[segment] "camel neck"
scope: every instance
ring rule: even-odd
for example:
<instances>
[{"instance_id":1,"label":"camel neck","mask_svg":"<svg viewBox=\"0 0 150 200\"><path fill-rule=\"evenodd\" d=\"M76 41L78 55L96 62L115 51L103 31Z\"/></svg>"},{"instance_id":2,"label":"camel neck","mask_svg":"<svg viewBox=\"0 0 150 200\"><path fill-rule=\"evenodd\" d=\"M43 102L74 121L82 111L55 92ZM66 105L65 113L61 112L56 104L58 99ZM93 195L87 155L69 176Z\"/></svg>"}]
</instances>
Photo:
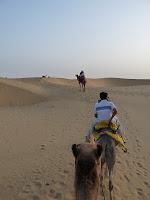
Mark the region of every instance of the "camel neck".
<instances>
[{"instance_id":1,"label":"camel neck","mask_svg":"<svg viewBox=\"0 0 150 200\"><path fill-rule=\"evenodd\" d=\"M76 199L79 200L96 200L97 198L97 196L99 188L99 174L98 176L97 172L93 171L93 172L88 175L89 176L84 176L80 174L79 174L75 177L78 177L75 182L76 186Z\"/></svg>"}]
</instances>

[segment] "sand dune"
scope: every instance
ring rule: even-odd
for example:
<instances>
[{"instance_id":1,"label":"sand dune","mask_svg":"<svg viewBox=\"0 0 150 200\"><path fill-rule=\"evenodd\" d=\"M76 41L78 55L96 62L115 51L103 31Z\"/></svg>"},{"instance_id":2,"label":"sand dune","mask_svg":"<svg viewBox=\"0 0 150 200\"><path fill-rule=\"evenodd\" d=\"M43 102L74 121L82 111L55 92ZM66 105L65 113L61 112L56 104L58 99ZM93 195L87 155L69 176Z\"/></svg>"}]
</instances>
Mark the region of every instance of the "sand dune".
<instances>
[{"instance_id":1,"label":"sand dune","mask_svg":"<svg viewBox=\"0 0 150 200\"><path fill-rule=\"evenodd\" d=\"M145 85L150 85L150 80L148 79L130 79L112 78L106 78L94 79L88 78L87 81L87 86L90 87L95 87L118 86L128 86ZM75 79L71 79L57 78L53 78L50 77L46 78L28 78L16 79L27 83L38 84L38 85L45 82L52 84L58 85L71 86L76 86L77 84L77 80Z\"/></svg>"},{"instance_id":2,"label":"sand dune","mask_svg":"<svg viewBox=\"0 0 150 200\"><path fill-rule=\"evenodd\" d=\"M150 108L150 80L144 80L106 79L87 79L87 91L83 93L79 91L77 81L73 80L53 78L2 79L1 77L0 82L0 155L1 159L0 166L0 199L5 200L74 200L74 190L73 186L74 174L74 160L71 151L71 145L74 143L80 143L84 141L84 136L91 123L93 106L98 97L99 92L103 90L108 91L111 98L117 106L119 111L119 117L125 129L128 149L128 153L124 154L119 148L117 151L117 159L114 174L114 200L150 200L150 149L149 145L150 137L149 130ZM109 199L107 190L108 186L106 183L106 193L107 199ZM103 198L99 194L99 200Z\"/></svg>"},{"instance_id":3,"label":"sand dune","mask_svg":"<svg viewBox=\"0 0 150 200\"><path fill-rule=\"evenodd\" d=\"M45 90L42 88L37 86L30 83L23 83L18 80L8 79L0 79L0 105L6 106L9 105L9 106L16 105L27 105L37 103L46 100L47 95Z\"/></svg>"},{"instance_id":4,"label":"sand dune","mask_svg":"<svg viewBox=\"0 0 150 200\"><path fill-rule=\"evenodd\" d=\"M102 78L100 79L89 79L88 81L88 85L92 87L92 86L95 87L101 87L105 86L103 87L110 86L128 86L143 85L148 85L150 84L150 80L140 79L128 79L112 78Z\"/></svg>"},{"instance_id":5,"label":"sand dune","mask_svg":"<svg viewBox=\"0 0 150 200\"><path fill-rule=\"evenodd\" d=\"M105 86L103 87L110 86L128 86L145 85L150 85L150 80L142 79L128 79L112 78L108 78L94 79L88 78L87 81L87 86L90 87L101 87ZM45 78L47 79L42 79L48 82L49 83L60 85L71 86L76 86L74 85L78 82L77 81L76 79L72 80L73 79L56 78Z\"/></svg>"}]
</instances>

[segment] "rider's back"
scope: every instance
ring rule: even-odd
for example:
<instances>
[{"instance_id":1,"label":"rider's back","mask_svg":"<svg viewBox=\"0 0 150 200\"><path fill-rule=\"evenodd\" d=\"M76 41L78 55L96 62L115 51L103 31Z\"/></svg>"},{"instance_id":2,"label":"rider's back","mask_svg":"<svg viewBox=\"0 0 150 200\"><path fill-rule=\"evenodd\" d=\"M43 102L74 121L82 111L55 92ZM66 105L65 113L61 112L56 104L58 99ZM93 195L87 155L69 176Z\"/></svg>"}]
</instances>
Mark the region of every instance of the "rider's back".
<instances>
[{"instance_id":1,"label":"rider's back","mask_svg":"<svg viewBox=\"0 0 150 200\"><path fill-rule=\"evenodd\" d=\"M104 100L99 101L95 104L94 111L97 115L96 122L99 122L105 120L109 120L111 118L113 109L115 108L115 105L111 102L105 99L106 100Z\"/></svg>"}]
</instances>

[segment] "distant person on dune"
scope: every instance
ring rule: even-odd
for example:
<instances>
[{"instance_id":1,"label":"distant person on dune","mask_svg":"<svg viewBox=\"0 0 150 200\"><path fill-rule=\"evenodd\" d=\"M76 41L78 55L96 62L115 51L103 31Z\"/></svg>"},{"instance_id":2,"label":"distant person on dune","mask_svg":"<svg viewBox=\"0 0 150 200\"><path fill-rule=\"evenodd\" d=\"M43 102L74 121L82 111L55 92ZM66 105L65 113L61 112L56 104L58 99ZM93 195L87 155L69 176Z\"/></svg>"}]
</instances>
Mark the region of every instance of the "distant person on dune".
<instances>
[{"instance_id":1,"label":"distant person on dune","mask_svg":"<svg viewBox=\"0 0 150 200\"><path fill-rule=\"evenodd\" d=\"M80 77L85 77L84 71L81 71L80 73Z\"/></svg>"},{"instance_id":2,"label":"distant person on dune","mask_svg":"<svg viewBox=\"0 0 150 200\"><path fill-rule=\"evenodd\" d=\"M85 74L83 70L79 73L81 74L79 75L81 80L85 80L86 78L85 79Z\"/></svg>"}]
</instances>

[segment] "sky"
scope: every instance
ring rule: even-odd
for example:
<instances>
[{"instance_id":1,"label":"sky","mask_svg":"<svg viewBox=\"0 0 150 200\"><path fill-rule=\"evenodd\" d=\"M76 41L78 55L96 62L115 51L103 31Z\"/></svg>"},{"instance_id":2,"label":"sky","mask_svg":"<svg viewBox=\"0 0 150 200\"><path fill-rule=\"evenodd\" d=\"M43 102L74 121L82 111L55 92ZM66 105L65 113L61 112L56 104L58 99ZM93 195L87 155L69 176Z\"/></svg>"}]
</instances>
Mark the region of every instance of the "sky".
<instances>
[{"instance_id":1,"label":"sky","mask_svg":"<svg viewBox=\"0 0 150 200\"><path fill-rule=\"evenodd\" d=\"M108 77L135 78L150 78L150 0L0 0L0 76L15 77L24 77L45 75L59 77L74 78L75 74L80 72L80 70L84 70L87 77L95 78Z\"/></svg>"}]
</instances>

